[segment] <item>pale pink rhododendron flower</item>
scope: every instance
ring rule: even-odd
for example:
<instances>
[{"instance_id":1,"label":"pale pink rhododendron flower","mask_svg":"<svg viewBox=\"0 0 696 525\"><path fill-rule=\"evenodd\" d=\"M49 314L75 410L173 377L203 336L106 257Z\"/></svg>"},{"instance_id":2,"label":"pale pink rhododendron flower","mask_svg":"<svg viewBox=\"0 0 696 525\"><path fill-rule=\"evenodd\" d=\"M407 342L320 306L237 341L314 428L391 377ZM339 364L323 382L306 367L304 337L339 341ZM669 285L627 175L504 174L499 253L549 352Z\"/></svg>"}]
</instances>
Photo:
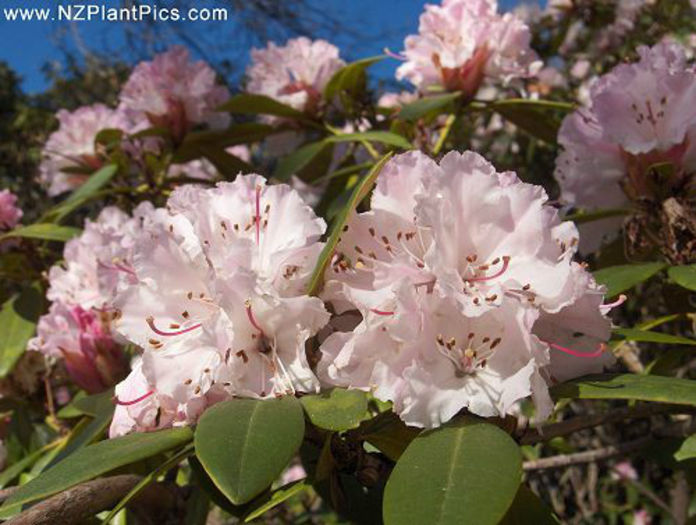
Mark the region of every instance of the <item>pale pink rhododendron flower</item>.
<instances>
[{"instance_id":1,"label":"pale pink rhododendron flower","mask_svg":"<svg viewBox=\"0 0 696 525\"><path fill-rule=\"evenodd\" d=\"M0 231L5 230L9 230L15 227L19 222L23 215L23 211L17 206L17 196L8 190L4 190L0 191Z\"/></svg>"},{"instance_id":2,"label":"pale pink rhododendron flower","mask_svg":"<svg viewBox=\"0 0 696 525\"><path fill-rule=\"evenodd\" d=\"M167 51L158 55L151 61L138 64L134 69L120 94L121 108L138 120L147 119L152 126L168 128L176 139L181 139L187 131L198 125L206 125L214 129L225 128L231 122L228 114L217 111L217 107L229 98L229 92L226 87L217 83L215 71L203 61L191 61L186 47L175 46Z\"/></svg>"},{"instance_id":3,"label":"pale pink rhododendron flower","mask_svg":"<svg viewBox=\"0 0 696 525\"><path fill-rule=\"evenodd\" d=\"M595 82L590 89L590 104L565 118L557 139L564 149L556 161L556 175L561 187L563 200L570 205L588 210L627 207L633 200L664 198L683 185L696 168L696 86L696 72L686 63L682 47L676 44L662 43L651 48L643 47L638 49L640 60L632 64L621 64ZM591 251L619 229L623 219L610 218L585 225L583 251ZM651 166L670 163L674 171L669 178L656 183L651 181Z\"/></svg>"},{"instance_id":4,"label":"pale pink rhododendron flower","mask_svg":"<svg viewBox=\"0 0 696 525\"><path fill-rule=\"evenodd\" d=\"M534 75L542 66L536 54L530 47L531 34L526 24L512 13L498 14L496 0L443 0L441 5L426 4L425 11L420 17L419 34L406 37L404 54L406 61L397 69L397 79L407 79L423 93L433 88L443 88L449 91L462 91L472 98L484 80L506 84L516 78L524 78Z\"/></svg>"},{"instance_id":5,"label":"pale pink rhododendron flower","mask_svg":"<svg viewBox=\"0 0 696 525\"><path fill-rule=\"evenodd\" d=\"M378 177L369 212L352 215L345 227L327 275L323 294L338 314L357 310L362 318L353 331L336 331L323 341L319 372L326 383L372 391L380 399L393 402L395 409L406 423L421 427L438 427L464 408L484 417L509 414L518 401L532 395L541 419L553 409L546 385L560 378L574 377L599 370L612 359L603 357L610 325L601 308L602 293L583 267L571 260L577 245L577 232L572 223L562 223L542 188L521 182L513 172L499 173L483 158L472 152L447 154L439 164L418 151L397 156L386 164ZM553 353L563 354L572 361L557 360ZM589 323L578 328L577 319Z\"/></svg>"},{"instance_id":6,"label":"pale pink rhododendron flower","mask_svg":"<svg viewBox=\"0 0 696 525\"><path fill-rule=\"evenodd\" d=\"M133 123L122 111L109 108L102 104L82 107L74 111L60 110L56 115L60 127L50 135L42 152L42 160L39 167L40 181L51 197L76 188L86 181L90 174L102 166L103 159L99 151L95 150L95 139L98 133L105 129L119 129L127 132L132 131Z\"/></svg>"},{"instance_id":7,"label":"pale pink rhododendron flower","mask_svg":"<svg viewBox=\"0 0 696 525\"><path fill-rule=\"evenodd\" d=\"M279 46L270 41L265 49L251 49L251 64L247 70L247 92L267 96L301 111L312 114L318 110L324 88L335 72L346 64L339 56L339 51L335 46L324 40L311 40L305 37L289 39L284 46Z\"/></svg>"},{"instance_id":8,"label":"pale pink rhododendron flower","mask_svg":"<svg viewBox=\"0 0 696 525\"><path fill-rule=\"evenodd\" d=\"M50 284L47 296L52 302L49 312L40 318L37 329L37 336L29 342L29 348L56 359L62 359L67 371L76 384L90 392L99 392L115 384L128 372L128 365L121 346L112 334L112 325L117 313L113 308L112 301L118 289L128 283L135 282L135 275L131 265L132 253L137 232L153 220L154 209L150 203L144 203L136 208L132 217L114 207L106 207L95 221L86 221L83 233L78 237L67 242L64 251L64 263L51 268L48 275Z\"/></svg>"},{"instance_id":9,"label":"pale pink rhododendron flower","mask_svg":"<svg viewBox=\"0 0 696 525\"><path fill-rule=\"evenodd\" d=\"M319 240L326 226L288 185L269 185L258 175L240 176L232 183L221 183L213 188L182 186L173 193L159 221L143 232L135 247L132 265L137 281L124 288L114 302L119 314L117 329L122 336L143 349L141 365L117 391L119 404L110 435L194 422L207 405L232 396L264 398L316 391L319 384L305 356L305 342L327 324L329 315L320 299L305 295L306 287L323 245ZM156 425L149 415L151 409L161 412Z\"/></svg>"}]
</instances>

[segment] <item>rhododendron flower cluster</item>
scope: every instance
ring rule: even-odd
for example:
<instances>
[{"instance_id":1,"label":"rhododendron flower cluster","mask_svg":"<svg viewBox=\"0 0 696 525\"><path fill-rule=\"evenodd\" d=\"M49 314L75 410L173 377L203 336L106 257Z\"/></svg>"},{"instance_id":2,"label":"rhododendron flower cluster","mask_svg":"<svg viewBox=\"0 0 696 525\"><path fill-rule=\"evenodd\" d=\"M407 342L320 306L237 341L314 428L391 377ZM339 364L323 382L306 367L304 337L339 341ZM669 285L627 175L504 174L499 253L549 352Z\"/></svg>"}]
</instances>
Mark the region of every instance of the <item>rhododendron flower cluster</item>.
<instances>
[{"instance_id":1,"label":"rhododendron flower cluster","mask_svg":"<svg viewBox=\"0 0 696 525\"><path fill-rule=\"evenodd\" d=\"M619 208L643 202L660 202L678 193L687 186L696 168L696 105L696 72L686 61L683 48L679 44L661 43L652 48L642 47L638 49L640 60L632 64L621 64L599 79L590 89L590 107L583 107L565 118L558 139L564 150L556 160L556 175L561 187L563 199L570 205L586 209ZM587 239L588 251L598 245L604 235L614 233L623 220L614 218L593 223ZM662 177L654 169L660 165L669 167L669 173Z\"/></svg>"},{"instance_id":2,"label":"rhododendron flower cluster","mask_svg":"<svg viewBox=\"0 0 696 525\"><path fill-rule=\"evenodd\" d=\"M133 131L133 122L120 110L114 110L102 104L82 107L74 111L60 110L56 115L59 127L49 138L44 146L43 157L40 167L40 181L46 188L49 195L54 196L74 189L84 183L91 173L102 166L103 158L100 152L95 149L95 138L100 131L106 129L120 129L126 132Z\"/></svg>"},{"instance_id":3,"label":"rhododendron flower cluster","mask_svg":"<svg viewBox=\"0 0 696 525\"><path fill-rule=\"evenodd\" d=\"M530 47L531 36L528 28L522 20L512 13L498 14L496 0L443 0L441 5L426 4L425 11L420 17L419 34L407 36L404 53L406 61L397 69L397 78L411 81L422 93L437 87L450 91L462 91L470 97L474 96L485 79L506 84L516 78L523 78L535 74L542 66L536 54Z\"/></svg>"},{"instance_id":4,"label":"rhododendron flower cluster","mask_svg":"<svg viewBox=\"0 0 696 525\"><path fill-rule=\"evenodd\" d=\"M318 390L319 384L305 356L305 342L327 324L329 315L320 299L304 295L307 283L323 245L319 240L326 226L288 185L270 185L259 175L239 176L231 183L221 183L210 189L184 185L176 190L150 227L143 229L135 244L131 265L134 277L119 293L114 302L118 317L118 333L144 350L128 378L116 388L118 405L110 435L193 422L209 404L234 396L265 398Z\"/></svg>"},{"instance_id":5,"label":"rhododendron flower cluster","mask_svg":"<svg viewBox=\"0 0 696 525\"><path fill-rule=\"evenodd\" d=\"M49 138L44 147L39 179L51 197L76 188L83 184L91 174L103 165L105 153L94 144L98 133L105 129L119 129L127 136L151 127L167 129L175 140L181 140L187 132L198 126L206 126L213 129L225 128L230 122L229 114L217 111L218 106L229 98L227 87L217 84L215 71L202 61L191 62L186 48L176 46L157 56L150 62L143 62L136 66L120 93L118 108L113 109L101 104L82 107L72 112L62 110L57 113L59 127ZM159 139L153 135L139 140L124 139L124 152L138 159L144 152L157 153L160 148ZM215 169L210 165L203 165L199 162L188 167L192 178L210 179L216 177ZM170 176L180 175L181 171L174 169ZM244 145L236 152L244 154Z\"/></svg>"},{"instance_id":6,"label":"rhododendron flower cluster","mask_svg":"<svg viewBox=\"0 0 696 525\"><path fill-rule=\"evenodd\" d=\"M76 384L90 392L99 392L115 384L127 373L128 364L120 344L115 341L112 331L112 327L117 314L112 305L115 294L124 284L133 281L132 256L136 233L152 220L153 208L148 202L139 206L131 217L114 207L106 207L94 222L87 220L83 234L66 243L63 264L52 267L48 275L50 286L46 296L52 303L48 312L39 320L36 337L29 344L30 349L37 350L53 358L63 359L66 369Z\"/></svg>"},{"instance_id":7,"label":"rhododendron flower cluster","mask_svg":"<svg viewBox=\"0 0 696 525\"><path fill-rule=\"evenodd\" d=\"M23 211L17 206L17 196L8 190L2 190L0 193L0 231L12 229L18 224L23 215Z\"/></svg>"},{"instance_id":8,"label":"rhododendron flower cluster","mask_svg":"<svg viewBox=\"0 0 696 525\"><path fill-rule=\"evenodd\" d=\"M335 72L346 64L340 57L338 49L324 40L311 41L306 36L288 40L284 46L278 46L271 41L265 49L251 49L251 64L247 70L248 82L246 88L247 92L268 96L300 111L312 114L318 110L324 88Z\"/></svg>"},{"instance_id":9,"label":"rhododendron flower cluster","mask_svg":"<svg viewBox=\"0 0 696 525\"><path fill-rule=\"evenodd\" d=\"M402 154L387 163L379 176L369 212L354 215L345 226L327 278L324 295L338 313L358 310L362 318L353 331L333 333L322 343L321 378L329 383L372 391L381 400L393 402L395 411L410 425L435 428L465 408L481 416L504 416L522 399L532 394L540 419L548 415L552 407L546 384L600 370L613 359L603 348L611 326L601 306L603 293L583 266L572 261L579 239L573 223L562 223L541 187L522 183L513 172L498 173L486 160L472 152L447 154L439 164L420 152Z\"/></svg>"},{"instance_id":10,"label":"rhododendron flower cluster","mask_svg":"<svg viewBox=\"0 0 696 525\"><path fill-rule=\"evenodd\" d=\"M229 123L229 115L217 111L217 107L229 98L229 93L226 87L217 84L215 71L203 61L190 62L188 50L180 46L175 46L166 52L156 56L151 62L143 62L137 65L121 91L120 100L123 110L139 120L144 116L153 125L171 130L173 136L180 139L188 130L199 124L205 124L214 129L226 127Z\"/></svg>"}]
</instances>

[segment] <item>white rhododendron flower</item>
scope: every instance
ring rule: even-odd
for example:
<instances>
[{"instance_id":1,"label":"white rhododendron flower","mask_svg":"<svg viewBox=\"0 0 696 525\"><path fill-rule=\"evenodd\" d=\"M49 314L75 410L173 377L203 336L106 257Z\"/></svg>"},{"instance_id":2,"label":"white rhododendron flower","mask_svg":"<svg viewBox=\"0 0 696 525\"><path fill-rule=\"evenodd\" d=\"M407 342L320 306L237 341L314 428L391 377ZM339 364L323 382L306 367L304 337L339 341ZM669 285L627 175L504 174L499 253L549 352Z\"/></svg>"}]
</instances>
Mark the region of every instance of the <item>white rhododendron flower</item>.
<instances>
[{"instance_id":1,"label":"white rhododendron flower","mask_svg":"<svg viewBox=\"0 0 696 525\"><path fill-rule=\"evenodd\" d=\"M23 215L23 211L17 206L17 196L8 190L4 190L0 191L0 231L14 228L19 222Z\"/></svg>"},{"instance_id":2,"label":"white rhododendron flower","mask_svg":"<svg viewBox=\"0 0 696 525\"><path fill-rule=\"evenodd\" d=\"M279 46L270 41L265 49L251 49L251 64L247 70L248 81L246 88L247 92L267 96L303 112L314 113L318 108L324 88L335 72L346 64L340 57L338 48L323 40L310 40L306 36L288 40L284 46Z\"/></svg>"},{"instance_id":3,"label":"white rhododendron flower","mask_svg":"<svg viewBox=\"0 0 696 525\"><path fill-rule=\"evenodd\" d=\"M661 192L681 185L696 168L696 90L696 72L686 64L683 48L677 44L662 43L651 48L639 47L640 60L632 64L621 64L595 82L590 90L590 106L580 109L565 118L558 139L564 150L556 160L556 176L560 184L564 201L573 206L589 210L627 207L632 200L654 197L649 179L650 166L668 162L674 167L674 177L662 183ZM602 239L616 232L622 223L621 218L598 220L585 227L583 249L589 251L599 246Z\"/></svg>"},{"instance_id":4,"label":"white rhododendron flower","mask_svg":"<svg viewBox=\"0 0 696 525\"><path fill-rule=\"evenodd\" d=\"M231 122L228 114L217 111L217 107L229 98L229 92L225 86L217 84L215 71L203 61L191 61L187 49L180 46L174 46L166 52L158 55L151 62L142 62L136 66L120 94L121 108L138 120L148 119L151 125L169 129L175 138L181 139L186 132L197 125L204 124L214 129L225 128Z\"/></svg>"},{"instance_id":5,"label":"white rhododendron flower","mask_svg":"<svg viewBox=\"0 0 696 525\"><path fill-rule=\"evenodd\" d=\"M76 188L85 182L90 174L102 166L103 160L99 152L95 150L95 139L98 133L105 129L118 129L128 132L133 130L133 123L122 111L111 109L102 104L82 107L74 111L60 110L56 115L60 127L50 135L44 147L40 167L40 181L51 197Z\"/></svg>"},{"instance_id":6,"label":"white rhododendron flower","mask_svg":"<svg viewBox=\"0 0 696 525\"><path fill-rule=\"evenodd\" d=\"M464 408L482 416L506 415L519 400L532 395L541 418L553 408L546 386L558 376L573 377L601 369L612 357L601 360L610 325L600 307L602 294L583 267L571 260L578 242L576 228L570 223L562 223L542 188L521 182L513 172L499 173L485 160L473 152L447 154L439 164L418 151L397 156L384 166L373 194L370 211L353 215L346 224L326 278L324 296L339 314L357 309L363 318L352 332L335 331L323 342L319 373L326 383L372 391L380 399L391 402L404 421L419 427L436 427ZM555 351L576 360L578 366L554 359ZM576 325L577 318L588 319L588 333ZM567 334L584 336L571 342L582 343L571 348ZM588 368L585 357L594 361Z\"/></svg>"},{"instance_id":7,"label":"white rhododendron flower","mask_svg":"<svg viewBox=\"0 0 696 525\"><path fill-rule=\"evenodd\" d=\"M231 396L265 398L318 390L318 382L305 356L305 342L327 324L329 315L320 299L304 295L306 287L323 245L319 240L327 227L288 185L269 185L258 175L240 176L232 183L221 183L212 189L183 185L173 193L157 222L144 230L135 247L131 266L137 279L122 290L114 302L119 314L118 333L143 349L141 365L117 392L119 405L111 434L195 421L207 405ZM160 412L157 423L140 421L136 413L145 407L157 406Z\"/></svg>"},{"instance_id":8,"label":"white rhododendron flower","mask_svg":"<svg viewBox=\"0 0 696 525\"><path fill-rule=\"evenodd\" d=\"M121 347L115 340L111 330L115 312L111 305L116 292L124 283L133 282L134 274L131 265L132 252L137 232L152 220L154 209L150 203L144 203L136 208L132 217L114 207L106 207L95 221L86 221L83 233L78 237L67 242L64 251L64 263L51 268L48 276L50 286L46 296L53 302L48 313L40 318L37 329L37 336L29 342L29 349L40 351L51 358L63 359L67 371L76 383L89 392L99 392L113 385L123 377L129 368Z\"/></svg>"},{"instance_id":9,"label":"white rhododendron flower","mask_svg":"<svg viewBox=\"0 0 696 525\"><path fill-rule=\"evenodd\" d=\"M425 11L420 17L419 34L407 36L404 53L406 61L397 69L397 80L406 79L424 93L432 88L443 88L450 91L462 91L473 98L484 79L505 84L516 78L532 76L540 69L541 63L530 46L531 33L522 19L511 13L498 14L496 0L443 0L441 5L426 4Z\"/></svg>"}]
</instances>

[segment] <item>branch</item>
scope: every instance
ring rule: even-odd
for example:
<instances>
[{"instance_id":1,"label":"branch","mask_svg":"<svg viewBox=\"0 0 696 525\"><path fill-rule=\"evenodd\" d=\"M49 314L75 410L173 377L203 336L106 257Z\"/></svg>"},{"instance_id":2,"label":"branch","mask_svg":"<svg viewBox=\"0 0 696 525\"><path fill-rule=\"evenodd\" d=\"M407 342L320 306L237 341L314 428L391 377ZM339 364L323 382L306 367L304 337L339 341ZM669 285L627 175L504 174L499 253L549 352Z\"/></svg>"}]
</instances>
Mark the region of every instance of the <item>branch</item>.
<instances>
[{"instance_id":1,"label":"branch","mask_svg":"<svg viewBox=\"0 0 696 525\"><path fill-rule=\"evenodd\" d=\"M556 423L545 425L537 429L529 430L520 437L519 442L523 445L530 445L543 441L547 441L553 438L570 434L582 430L606 424L630 419L643 418L663 414L683 414L696 413L696 408L682 405L652 404L647 404L634 407L622 408L603 413L577 417Z\"/></svg>"},{"instance_id":2,"label":"branch","mask_svg":"<svg viewBox=\"0 0 696 525\"><path fill-rule=\"evenodd\" d=\"M653 436L648 436L617 445L613 445L593 450L538 459L524 462L523 467L525 471L560 468L578 464L589 463L618 456L626 455L641 449L653 441Z\"/></svg>"},{"instance_id":3,"label":"branch","mask_svg":"<svg viewBox=\"0 0 696 525\"><path fill-rule=\"evenodd\" d=\"M96 514L112 507L117 503L137 484L141 481L142 477L137 475L127 474L92 480L69 489L35 505L6 522L6 525L68 525L79 523ZM171 509L176 503L176 496L170 488L162 484L153 484L144 489L133 502L148 509L150 513L158 511Z\"/></svg>"}]
</instances>

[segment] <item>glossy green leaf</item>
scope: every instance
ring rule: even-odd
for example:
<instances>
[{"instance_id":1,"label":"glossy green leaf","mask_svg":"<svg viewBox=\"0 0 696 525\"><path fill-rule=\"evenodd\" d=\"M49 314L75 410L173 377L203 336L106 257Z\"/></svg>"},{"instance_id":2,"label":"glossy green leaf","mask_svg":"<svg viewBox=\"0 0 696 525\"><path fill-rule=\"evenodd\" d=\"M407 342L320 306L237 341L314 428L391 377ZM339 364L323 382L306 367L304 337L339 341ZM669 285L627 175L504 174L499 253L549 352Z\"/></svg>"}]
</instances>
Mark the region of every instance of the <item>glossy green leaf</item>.
<instances>
[{"instance_id":1,"label":"glossy green leaf","mask_svg":"<svg viewBox=\"0 0 696 525\"><path fill-rule=\"evenodd\" d=\"M680 286L689 290L696 291L696 265L687 265L685 266L673 266L668 269L668 275L671 280Z\"/></svg>"},{"instance_id":2,"label":"glossy green leaf","mask_svg":"<svg viewBox=\"0 0 696 525\"><path fill-rule=\"evenodd\" d=\"M43 297L38 285L35 284L26 288L3 304L0 313L0 330L2 335L0 339L0 377L5 377L12 369L25 350L29 339L34 335L36 324L43 309Z\"/></svg>"},{"instance_id":3,"label":"glossy green leaf","mask_svg":"<svg viewBox=\"0 0 696 525\"><path fill-rule=\"evenodd\" d=\"M678 450L674 453L674 457L677 461L681 461L696 458L696 435L692 435L684 440Z\"/></svg>"},{"instance_id":4,"label":"glossy green leaf","mask_svg":"<svg viewBox=\"0 0 696 525\"><path fill-rule=\"evenodd\" d=\"M300 401L310 421L317 427L332 431L342 431L357 428L362 420L369 417L367 395L359 390L350 390L335 388L328 392L324 392L320 394L303 396Z\"/></svg>"},{"instance_id":5,"label":"glossy green leaf","mask_svg":"<svg viewBox=\"0 0 696 525\"><path fill-rule=\"evenodd\" d=\"M551 144L555 143L560 125L560 119L549 111L549 105L537 103L542 101L538 101L523 99L512 99L498 101L491 104L492 109L511 122L532 136Z\"/></svg>"},{"instance_id":6,"label":"glossy green leaf","mask_svg":"<svg viewBox=\"0 0 696 525\"><path fill-rule=\"evenodd\" d=\"M696 381L687 379L650 375L626 374L599 374L560 384L551 388L551 393L554 399L616 399L650 401L668 403L688 405L696 405Z\"/></svg>"},{"instance_id":7,"label":"glossy green leaf","mask_svg":"<svg viewBox=\"0 0 696 525\"><path fill-rule=\"evenodd\" d=\"M387 483L384 498L383 517L386 525L397 525L415 523L427 523L433 525L496 525L505 514L517 494L522 474L522 463L520 450L512 438L498 427L477 419L466 417L455 420L437 429L423 433L412 442L398 461Z\"/></svg>"},{"instance_id":8,"label":"glossy green leaf","mask_svg":"<svg viewBox=\"0 0 696 525\"><path fill-rule=\"evenodd\" d=\"M250 522L261 516L266 512L271 509L293 497L309 489L310 486L303 480L299 480L283 486L273 491L248 513L245 518L245 523Z\"/></svg>"},{"instance_id":9,"label":"glossy green leaf","mask_svg":"<svg viewBox=\"0 0 696 525\"><path fill-rule=\"evenodd\" d=\"M63 201L48 211L42 219L45 222L58 222L87 201L98 191L110 181L118 171L118 166L114 164L110 164L103 167L88 177L85 182L74 191Z\"/></svg>"},{"instance_id":10,"label":"glossy green leaf","mask_svg":"<svg viewBox=\"0 0 696 525\"><path fill-rule=\"evenodd\" d=\"M414 121L425 116L431 112L440 111L444 113L446 109L449 109L454 101L461 97L461 93L455 92L442 95L428 96L403 106L398 113L398 117L405 120Z\"/></svg>"},{"instance_id":11,"label":"glossy green leaf","mask_svg":"<svg viewBox=\"0 0 696 525\"><path fill-rule=\"evenodd\" d=\"M365 132L340 134L331 136L325 139L325 142L331 143L344 142L356 142L361 141L378 142L408 150L413 148L410 142L402 136L388 131L367 131Z\"/></svg>"},{"instance_id":12,"label":"glossy green leaf","mask_svg":"<svg viewBox=\"0 0 696 525\"><path fill-rule=\"evenodd\" d=\"M254 115L259 114L272 115L290 118L306 118L305 114L291 107L281 103L267 96L247 93L243 93L234 96L218 108L221 111L225 111L233 113Z\"/></svg>"},{"instance_id":13,"label":"glossy green leaf","mask_svg":"<svg viewBox=\"0 0 696 525\"><path fill-rule=\"evenodd\" d=\"M321 141L304 145L292 153L280 159L279 160L274 171L274 177L283 180L287 180L294 174L296 174L308 166L315 158L319 157L321 153L331 147L326 142Z\"/></svg>"},{"instance_id":14,"label":"glossy green leaf","mask_svg":"<svg viewBox=\"0 0 696 525\"><path fill-rule=\"evenodd\" d=\"M314 295L318 293L323 285L324 274L333 254L341 234L346 222L357 206L368 194L375 183L376 179L385 163L391 158L391 154L387 154L379 160L368 174L364 176L361 180L355 187L347 204L342 211L337 217L334 222L331 233L320 255L309 284L307 294Z\"/></svg>"},{"instance_id":15,"label":"glossy green leaf","mask_svg":"<svg viewBox=\"0 0 696 525\"><path fill-rule=\"evenodd\" d=\"M594 276L598 283L607 286L607 298L611 298L645 281L666 267L665 263L653 262L655 263L634 264L614 266L602 269L594 272Z\"/></svg>"},{"instance_id":16,"label":"glossy green leaf","mask_svg":"<svg viewBox=\"0 0 696 525\"><path fill-rule=\"evenodd\" d=\"M604 219L608 218L625 216L631 213L630 209L622 208L614 208L610 209L603 209L588 211L581 211L567 215L562 220L572 221L578 224L582 224Z\"/></svg>"},{"instance_id":17,"label":"glossy green leaf","mask_svg":"<svg viewBox=\"0 0 696 525\"><path fill-rule=\"evenodd\" d=\"M82 482L89 480L123 466L138 462L155 455L175 448L192 440L192 431L188 428L177 428L157 432L132 434L99 442L79 450L17 490L5 503L1 509L5 512L11 507L15 507L48 497Z\"/></svg>"},{"instance_id":18,"label":"glossy green leaf","mask_svg":"<svg viewBox=\"0 0 696 525\"><path fill-rule=\"evenodd\" d=\"M246 503L266 489L282 472L299 448L304 435L304 420L301 404L293 397L287 396L282 398L266 400L238 399L220 403L207 410L200 419L195 434L195 446L197 457L216 486L236 505Z\"/></svg>"},{"instance_id":19,"label":"glossy green leaf","mask_svg":"<svg viewBox=\"0 0 696 525\"><path fill-rule=\"evenodd\" d=\"M613 331L614 334L621 336L627 340L639 342L647 342L667 344L692 345L696 345L696 340L674 335L646 330L643 330L631 328L620 328Z\"/></svg>"},{"instance_id":20,"label":"glossy green leaf","mask_svg":"<svg viewBox=\"0 0 696 525\"><path fill-rule=\"evenodd\" d=\"M358 437L366 441L378 449L393 461L397 461L411 442L421 433L421 429L407 426L395 413L390 410L380 414L373 419L363 422L358 431Z\"/></svg>"},{"instance_id":21,"label":"glossy green leaf","mask_svg":"<svg viewBox=\"0 0 696 525\"><path fill-rule=\"evenodd\" d=\"M560 523L549 507L530 489L525 484L520 485L516 496L506 515L504 516L499 525L556 525Z\"/></svg>"},{"instance_id":22,"label":"glossy green leaf","mask_svg":"<svg viewBox=\"0 0 696 525\"><path fill-rule=\"evenodd\" d=\"M385 58L385 56L376 56L359 60L346 65L335 73L326 85L324 89L324 99L331 100L340 92L347 92L351 94L356 94L366 87L366 69L375 63Z\"/></svg>"},{"instance_id":23,"label":"glossy green leaf","mask_svg":"<svg viewBox=\"0 0 696 525\"><path fill-rule=\"evenodd\" d=\"M80 234L82 230L78 228L57 225L50 223L36 223L31 225L19 227L9 231L3 235L0 235L0 240L11 237L17 237L57 241L64 242Z\"/></svg>"}]
</instances>

